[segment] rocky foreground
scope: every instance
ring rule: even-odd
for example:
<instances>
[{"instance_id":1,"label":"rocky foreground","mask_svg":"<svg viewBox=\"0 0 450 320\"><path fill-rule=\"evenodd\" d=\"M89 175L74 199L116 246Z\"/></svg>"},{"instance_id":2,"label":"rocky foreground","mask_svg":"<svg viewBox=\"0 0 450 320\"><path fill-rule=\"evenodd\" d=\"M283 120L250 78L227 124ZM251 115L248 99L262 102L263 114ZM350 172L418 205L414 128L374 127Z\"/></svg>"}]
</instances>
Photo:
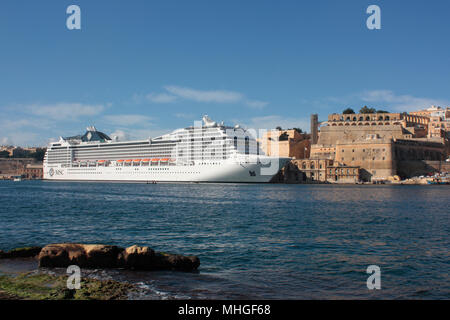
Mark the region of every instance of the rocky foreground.
<instances>
[{"instance_id":1,"label":"rocky foreground","mask_svg":"<svg viewBox=\"0 0 450 320\"><path fill-rule=\"evenodd\" d=\"M130 295L138 289L132 284L110 280L100 280L83 277L80 283L80 289L76 290L67 288L67 276L58 276L42 273L27 272L18 274L13 276L7 275L0 275L0 300L126 300Z\"/></svg>"},{"instance_id":2,"label":"rocky foreground","mask_svg":"<svg viewBox=\"0 0 450 320\"><path fill-rule=\"evenodd\" d=\"M32 257L37 256L39 263L39 267L54 268L56 267L65 268L71 265L76 265L82 268L121 268L141 270L165 270L194 271L200 266L200 259L196 256L186 256L155 251L149 247L133 245L125 249L114 245L84 244L65 243L63 244L49 244L42 248L38 247L33 247L14 249L8 252L0 251L0 259L6 258Z\"/></svg>"},{"instance_id":3,"label":"rocky foreground","mask_svg":"<svg viewBox=\"0 0 450 320\"><path fill-rule=\"evenodd\" d=\"M0 259L34 258L38 260L39 268L46 270L50 268L66 268L71 265L76 265L81 268L92 269L119 268L135 270L159 270L196 271L200 264L200 259L195 256L186 256L155 251L149 247L135 245L125 248L111 245L63 243L65 244L50 244L43 247L31 247L14 249L7 252L0 251ZM13 299L31 299L35 300L50 299L94 299L98 300L127 299L130 294L136 291L136 287L130 284L111 280L99 280L88 278L82 278L80 290L67 290L67 276L58 276L39 271L35 272L18 273L13 276L0 273L0 300Z\"/></svg>"}]
</instances>

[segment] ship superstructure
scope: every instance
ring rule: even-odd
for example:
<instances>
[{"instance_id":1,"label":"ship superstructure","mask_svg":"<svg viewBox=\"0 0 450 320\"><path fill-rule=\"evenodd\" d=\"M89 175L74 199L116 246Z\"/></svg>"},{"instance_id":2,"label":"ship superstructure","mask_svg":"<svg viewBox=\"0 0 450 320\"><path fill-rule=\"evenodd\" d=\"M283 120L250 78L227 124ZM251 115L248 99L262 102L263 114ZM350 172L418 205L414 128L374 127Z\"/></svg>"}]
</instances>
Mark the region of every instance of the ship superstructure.
<instances>
[{"instance_id":1,"label":"ship superstructure","mask_svg":"<svg viewBox=\"0 0 450 320\"><path fill-rule=\"evenodd\" d=\"M131 141L119 141L99 131L94 127L88 127L84 135L62 138L49 144L44 160L44 179L54 180L155 182L160 181L177 182L268 182L289 159L265 156L255 138L238 125L233 127L212 121L208 116L204 116L203 121L193 126L176 130L170 133L151 139Z\"/></svg>"}]
</instances>

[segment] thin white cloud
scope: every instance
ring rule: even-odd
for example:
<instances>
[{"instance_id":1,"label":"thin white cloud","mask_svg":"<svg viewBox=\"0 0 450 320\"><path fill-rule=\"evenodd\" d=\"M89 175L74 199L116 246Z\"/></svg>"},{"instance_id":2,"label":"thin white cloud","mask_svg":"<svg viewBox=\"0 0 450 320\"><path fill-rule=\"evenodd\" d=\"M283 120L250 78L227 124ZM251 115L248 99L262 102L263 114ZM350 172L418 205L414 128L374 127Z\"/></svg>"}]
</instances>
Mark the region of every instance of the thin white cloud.
<instances>
[{"instance_id":1,"label":"thin white cloud","mask_svg":"<svg viewBox=\"0 0 450 320\"><path fill-rule=\"evenodd\" d=\"M49 137L62 134L69 123L74 123L79 120L86 120L86 118L91 118L99 114L113 104L109 103L103 104L63 103L54 103L52 104L21 104L2 107L6 113L0 116L0 136L3 141L8 141L17 145L26 146L38 145L43 146L47 145Z\"/></svg>"},{"instance_id":2,"label":"thin white cloud","mask_svg":"<svg viewBox=\"0 0 450 320\"><path fill-rule=\"evenodd\" d=\"M0 123L1 129L6 130L14 130L22 128L40 128L44 126L48 126L50 122L46 119L32 119L28 118L16 119L6 119L6 116Z\"/></svg>"},{"instance_id":3,"label":"thin white cloud","mask_svg":"<svg viewBox=\"0 0 450 320\"><path fill-rule=\"evenodd\" d=\"M300 128L304 131L309 131L310 124L308 117L301 118L297 118L283 117L279 115L267 115L269 116L254 117L250 119L251 120L243 125L248 129L252 129L256 130L263 129L269 130L274 129L279 126L284 129Z\"/></svg>"},{"instance_id":4,"label":"thin white cloud","mask_svg":"<svg viewBox=\"0 0 450 320\"><path fill-rule=\"evenodd\" d=\"M104 119L108 122L114 125L124 126L139 125L150 125L150 124L153 119L153 118L147 116L136 114L121 114L117 115L108 115L104 116Z\"/></svg>"},{"instance_id":5,"label":"thin white cloud","mask_svg":"<svg viewBox=\"0 0 450 320\"><path fill-rule=\"evenodd\" d=\"M370 91L366 91L361 94L360 95L361 100L365 102L373 103L377 104L381 103L387 105L387 109L391 108L396 111L413 111L422 109L430 107L431 105L442 106L446 106L450 105L450 102L446 100L436 99L432 98L418 97L410 95L396 95L393 91L389 90L372 90Z\"/></svg>"},{"instance_id":6,"label":"thin white cloud","mask_svg":"<svg viewBox=\"0 0 450 320\"><path fill-rule=\"evenodd\" d=\"M175 116L175 117L183 119L191 119L195 117L193 114L180 113L176 113Z\"/></svg>"},{"instance_id":7,"label":"thin white cloud","mask_svg":"<svg viewBox=\"0 0 450 320\"><path fill-rule=\"evenodd\" d=\"M13 144L12 143L12 140L8 137L0 137L0 145L4 146L9 145Z\"/></svg>"},{"instance_id":8,"label":"thin white cloud","mask_svg":"<svg viewBox=\"0 0 450 320\"><path fill-rule=\"evenodd\" d=\"M173 86L166 86L165 89L172 94L185 99L200 102L205 102L228 103L234 103L242 100L244 96L240 93L231 91L219 90L198 90L185 87Z\"/></svg>"},{"instance_id":9,"label":"thin white cloud","mask_svg":"<svg viewBox=\"0 0 450 320\"><path fill-rule=\"evenodd\" d=\"M261 101L255 100L248 100L244 103L248 106L252 108L259 109L261 109L268 105L268 102Z\"/></svg>"},{"instance_id":10,"label":"thin white cloud","mask_svg":"<svg viewBox=\"0 0 450 320\"><path fill-rule=\"evenodd\" d=\"M341 96L327 97L309 101L305 104L313 105L316 110L320 110L325 105L328 112L331 107L336 108L338 105L338 109L334 112L342 112L345 108L350 107L357 111L365 105L379 109L395 112L406 112L424 109L434 105L444 107L450 105L450 100L446 99L423 97L407 94L398 94L391 90L367 90L365 91Z\"/></svg>"},{"instance_id":11,"label":"thin white cloud","mask_svg":"<svg viewBox=\"0 0 450 320\"><path fill-rule=\"evenodd\" d=\"M125 128L119 128L115 130L109 135L112 137L117 136L120 141L135 140L144 140L150 138L154 138L161 135L171 132L171 130L151 129L145 129Z\"/></svg>"},{"instance_id":12,"label":"thin white cloud","mask_svg":"<svg viewBox=\"0 0 450 320\"><path fill-rule=\"evenodd\" d=\"M125 141L130 140L130 138L129 134L122 130L116 130L110 134L110 137L114 139L115 136L119 141Z\"/></svg>"},{"instance_id":13,"label":"thin white cloud","mask_svg":"<svg viewBox=\"0 0 450 320\"><path fill-rule=\"evenodd\" d=\"M76 103L56 103L58 104L42 105L30 105L25 107L31 114L48 118L55 120L70 120L77 119L81 117L98 115L106 108L102 105L95 105Z\"/></svg>"},{"instance_id":14,"label":"thin white cloud","mask_svg":"<svg viewBox=\"0 0 450 320\"><path fill-rule=\"evenodd\" d=\"M142 103L146 101L153 103L170 103L182 100L187 100L205 103L240 103L252 108L261 109L265 107L269 103L264 101L247 99L245 95L239 92L224 90L201 90L185 87L172 85L163 87L167 92L157 93L152 93L145 95L139 95L137 94L133 95L133 101L137 103Z\"/></svg>"},{"instance_id":15,"label":"thin white cloud","mask_svg":"<svg viewBox=\"0 0 450 320\"><path fill-rule=\"evenodd\" d=\"M171 103L176 101L177 99L177 97L176 96L165 93L158 93L160 94L155 93L151 93L145 96L145 97L147 101L155 103Z\"/></svg>"},{"instance_id":16,"label":"thin white cloud","mask_svg":"<svg viewBox=\"0 0 450 320\"><path fill-rule=\"evenodd\" d=\"M41 140L38 134L34 132L25 131L19 130L21 131L8 132L8 136L4 136L0 138L1 142L2 145L6 145L25 146L29 147L30 146L40 146L38 145L44 146L45 142Z\"/></svg>"}]
</instances>

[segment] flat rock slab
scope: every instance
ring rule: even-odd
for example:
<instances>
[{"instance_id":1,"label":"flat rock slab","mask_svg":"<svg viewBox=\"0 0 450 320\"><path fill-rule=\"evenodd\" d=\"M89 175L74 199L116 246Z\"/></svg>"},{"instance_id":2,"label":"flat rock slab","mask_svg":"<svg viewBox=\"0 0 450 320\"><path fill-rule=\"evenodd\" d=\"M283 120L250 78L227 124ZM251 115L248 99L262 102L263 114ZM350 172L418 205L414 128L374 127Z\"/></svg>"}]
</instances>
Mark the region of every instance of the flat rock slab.
<instances>
[{"instance_id":1,"label":"flat rock slab","mask_svg":"<svg viewBox=\"0 0 450 320\"><path fill-rule=\"evenodd\" d=\"M196 270L200 264L200 259L196 256L187 256L158 252L156 252L149 247L143 247L134 245L125 249L117 246L96 244L83 244L65 243L63 244L50 244L41 249L39 256L39 267L46 267L50 268L57 267L67 267L71 265L76 265L80 267L93 268L122 268L142 270L169 270L192 271Z\"/></svg>"}]
</instances>

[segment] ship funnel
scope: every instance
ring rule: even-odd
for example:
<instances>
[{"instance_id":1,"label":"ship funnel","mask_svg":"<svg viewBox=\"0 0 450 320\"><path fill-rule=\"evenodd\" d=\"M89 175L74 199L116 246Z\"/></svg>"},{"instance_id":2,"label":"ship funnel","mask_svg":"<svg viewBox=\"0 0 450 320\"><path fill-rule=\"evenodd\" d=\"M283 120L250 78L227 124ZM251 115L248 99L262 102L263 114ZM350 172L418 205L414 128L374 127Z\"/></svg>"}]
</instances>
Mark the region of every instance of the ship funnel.
<instances>
[{"instance_id":1,"label":"ship funnel","mask_svg":"<svg viewBox=\"0 0 450 320\"><path fill-rule=\"evenodd\" d=\"M204 115L202 119L205 127L210 127L217 126L217 123L211 120L208 115Z\"/></svg>"}]
</instances>

